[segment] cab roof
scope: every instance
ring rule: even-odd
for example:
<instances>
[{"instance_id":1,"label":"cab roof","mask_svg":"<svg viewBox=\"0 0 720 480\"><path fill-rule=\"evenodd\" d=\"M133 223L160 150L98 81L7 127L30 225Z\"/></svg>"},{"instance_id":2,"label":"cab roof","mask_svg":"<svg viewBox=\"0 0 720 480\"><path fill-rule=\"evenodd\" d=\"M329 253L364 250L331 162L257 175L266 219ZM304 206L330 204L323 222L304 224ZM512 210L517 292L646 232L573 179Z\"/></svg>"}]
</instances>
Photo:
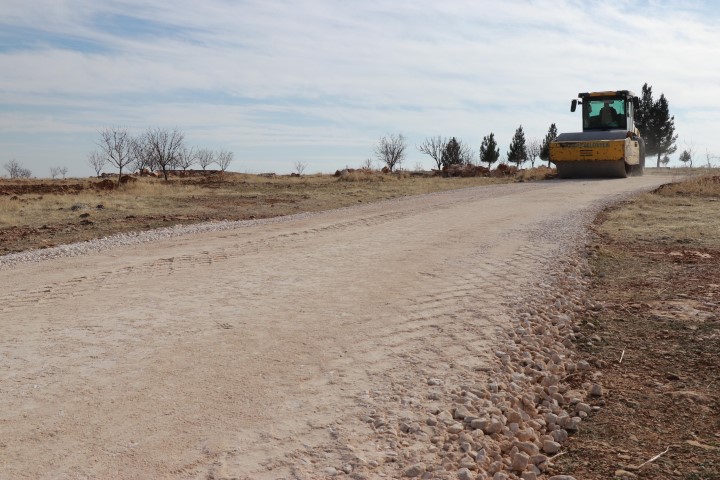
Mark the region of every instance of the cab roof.
<instances>
[{"instance_id":1,"label":"cab roof","mask_svg":"<svg viewBox=\"0 0 720 480\"><path fill-rule=\"evenodd\" d=\"M579 98L594 97L622 97L626 98L631 97L635 97L635 95L632 91L626 90L620 90L618 91L611 91L593 92L589 92L579 93L578 96Z\"/></svg>"}]
</instances>

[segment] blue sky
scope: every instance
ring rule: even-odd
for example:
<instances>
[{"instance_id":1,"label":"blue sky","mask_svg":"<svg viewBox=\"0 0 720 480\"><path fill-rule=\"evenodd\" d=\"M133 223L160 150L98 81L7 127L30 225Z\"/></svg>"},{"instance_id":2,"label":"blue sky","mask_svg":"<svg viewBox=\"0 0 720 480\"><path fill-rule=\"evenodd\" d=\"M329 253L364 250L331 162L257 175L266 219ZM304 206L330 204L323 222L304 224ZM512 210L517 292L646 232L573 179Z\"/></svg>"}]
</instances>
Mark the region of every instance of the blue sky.
<instances>
[{"instance_id":1,"label":"blue sky","mask_svg":"<svg viewBox=\"0 0 720 480\"><path fill-rule=\"evenodd\" d=\"M720 156L720 32L715 2L614 1L602 2L559 1L369 0L361 2L318 0L273 1L191 0L166 1L4 0L0 1L0 166L15 158L39 177L49 176L51 166L67 166L73 177L93 174L86 161L103 127L122 126L136 134L155 126L183 129L188 145L235 152L231 171L289 173L297 160L308 163L307 172L330 172L346 166L356 167L372 155L379 136L403 132L410 145L405 168L433 165L414 146L430 135L457 136L477 150L483 136L493 131L503 152L521 123L527 136L542 138L553 121L561 132L579 130L580 116L569 112L569 101L580 91L629 89L639 93L644 82L651 84L656 97L665 93L676 121L679 151L689 146L696 151L695 163L705 163L706 151Z\"/></svg>"}]
</instances>

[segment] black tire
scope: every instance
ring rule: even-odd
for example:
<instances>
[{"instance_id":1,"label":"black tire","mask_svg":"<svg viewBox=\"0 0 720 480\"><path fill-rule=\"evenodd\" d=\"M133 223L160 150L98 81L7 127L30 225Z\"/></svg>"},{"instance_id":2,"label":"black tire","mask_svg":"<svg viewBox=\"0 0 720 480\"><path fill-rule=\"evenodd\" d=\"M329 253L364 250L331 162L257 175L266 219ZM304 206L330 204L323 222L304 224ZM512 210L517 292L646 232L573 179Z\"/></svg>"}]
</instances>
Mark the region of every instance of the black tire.
<instances>
[{"instance_id":1,"label":"black tire","mask_svg":"<svg viewBox=\"0 0 720 480\"><path fill-rule=\"evenodd\" d=\"M639 139L640 151L640 175L644 174L645 163L646 157L645 143L643 139L641 138Z\"/></svg>"},{"instance_id":2,"label":"black tire","mask_svg":"<svg viewBox=\"0 0 720 480\"><path fill-rule=\"evenodd\" d=\"M639 148L640 153L639 164L634 166L633 171L633 176L643 176L644 172L645 164L645 143L642 138L638 138Z\"/></svg>"},{"instance_id":3,"label":"black tire","mask_svg":"<svg viewBox=\"0 0 720 480\"><path fill-rule=\"evenodd\" d=\"M638 137L634 137L638 140L639 146L639 164L635 165L626 165L628 172L629 176L643 176L644 172L645 160L645 149L644 140Z\"/></svg>"}]
</instances>

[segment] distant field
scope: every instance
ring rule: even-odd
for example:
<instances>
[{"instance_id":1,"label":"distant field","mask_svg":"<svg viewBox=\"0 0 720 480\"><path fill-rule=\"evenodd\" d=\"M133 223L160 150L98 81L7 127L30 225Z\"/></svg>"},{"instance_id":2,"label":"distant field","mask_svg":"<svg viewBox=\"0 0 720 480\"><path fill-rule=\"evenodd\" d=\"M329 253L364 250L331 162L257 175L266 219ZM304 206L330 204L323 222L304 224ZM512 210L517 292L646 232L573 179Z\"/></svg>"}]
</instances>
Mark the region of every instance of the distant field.
<instances>
[{"instance_id":1,"label":"distant field","mask_svg":"<svg viewBox=\"0 0 720 480\"><path fill-rule=\"evenodd\" d=\"M97 238L118 233L207 221L257 219L306 212L319 211L393 198L475 186L522 181L536 181L552 177L554 170L540 167L506 177L463 177L443 178L427 172L419 173L384 174L358 170L342 176L322 175L291 176L287 175L259 175L228 173L221 177L217 175L164 179L149 177L133 177L134 181L113 189L102 188L117 180L91 178L58 180L45 179L13 180L0 178L0 255ZM648 168L646 174L677 174L679 178L686 175L703 173L706 169L658 169Z\"/></svg>"},{"instance_id":2,"label":"distant field","mask_svg":"<svg viewBox=\"0 0 720 480\"><path fill-rule=\"evenodd\" d=\"M476 186L517 181L515 177L503 178L472 177L466 178L443 178L426 174L388 174L354 172L341 177L326 175L288 176L270 176L228 173L221 177L217 176L163 179L147 177L134 177L134 181L111 190L104 189L111 180L88 179L46 180L18 180L0 179L0 254L47 247L120 233L203 221L256 219L331 209L392 198Z\"/></svg>"}]
</instances>

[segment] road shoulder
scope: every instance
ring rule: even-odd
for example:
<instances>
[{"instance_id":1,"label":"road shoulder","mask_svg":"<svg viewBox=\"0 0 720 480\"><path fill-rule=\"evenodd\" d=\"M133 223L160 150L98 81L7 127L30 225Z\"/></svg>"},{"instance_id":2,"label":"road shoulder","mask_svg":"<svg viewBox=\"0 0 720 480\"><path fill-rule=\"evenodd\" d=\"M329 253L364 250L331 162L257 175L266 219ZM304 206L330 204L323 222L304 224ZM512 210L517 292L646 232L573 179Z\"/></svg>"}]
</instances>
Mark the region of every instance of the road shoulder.
<instances>
[{"instance_id":1,"label":"road shoulder","mask_svg":"<svg viewBox=\"0 0 720 480\"><path fill-rule=\"evenodd\" d=\"M601 384L605 392L602 409L582 425L582 429L567 445L566 453L555 461L553 473L566 473L582 479L632 478L661 479L720 479L720 257L720 244L715 223L720 215L720 202L715 195L674 187L675 192L662 187L650 198L641 198L636 202L616 206L600 215L595 225L597 237L590 250L590 263L594 273L589 293L591 302L603 305L602 310L586 312L576 335L580 357L599 368L590 379ZM589 378L575 378L575 383L587 382Z\"/></svg>"}]
</instances>

